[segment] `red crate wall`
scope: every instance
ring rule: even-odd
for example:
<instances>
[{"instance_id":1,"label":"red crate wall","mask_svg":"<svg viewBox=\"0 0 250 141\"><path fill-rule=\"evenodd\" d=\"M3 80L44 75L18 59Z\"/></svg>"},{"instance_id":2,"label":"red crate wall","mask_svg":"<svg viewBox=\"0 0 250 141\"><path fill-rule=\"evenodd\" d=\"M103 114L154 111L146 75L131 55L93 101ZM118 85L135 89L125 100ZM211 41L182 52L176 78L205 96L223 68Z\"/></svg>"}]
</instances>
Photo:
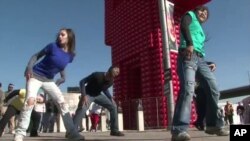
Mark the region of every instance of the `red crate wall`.
<instances>
[{"instance_id":1,"label":"red crate wall","mask_svg":"<svg viewBox=\"0 0 250 141\"><path fill-rule=\"evenodd\" d=\"M127 124L131 130L136 127L136 123L131 121L130 118L135 116L134 106L126 106L123 101L132 101L139 98L159 97L163 97L163 86L164 82L162 56L162 46L160 25L159 18L158 4L156 0L150 1L130 0L116 0L116 5L114 0L105 0L105 6L106 10L105 15L105 20L111 20L105 23L105 38L106 44L112 46L112 60L113 64L118 64L121 68L121 75L115 80L114 91L117 100L123 102L124 120L130 123L128 124L124 123L125 127ZM145 123L149 123L149 126L154 126L157 124L155 118L156 113L155 110L156 106L154 102L143 102L144 109ZM166 126L166 106L166 100L164 97L160 102L160 108L164 110L160 110L161 126ZM135 70L138 73L134 73ZM132 104L128 102L127 104Z\"/></svg>"}]
</instances>

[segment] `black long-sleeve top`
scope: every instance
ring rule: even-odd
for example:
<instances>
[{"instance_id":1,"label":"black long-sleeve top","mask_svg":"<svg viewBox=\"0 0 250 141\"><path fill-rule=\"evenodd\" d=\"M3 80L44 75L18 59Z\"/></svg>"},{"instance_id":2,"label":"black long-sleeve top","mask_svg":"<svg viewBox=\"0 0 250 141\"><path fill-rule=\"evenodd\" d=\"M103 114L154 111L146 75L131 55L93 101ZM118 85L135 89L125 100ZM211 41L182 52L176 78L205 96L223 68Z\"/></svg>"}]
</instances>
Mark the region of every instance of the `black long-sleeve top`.
<instances>
[{"instance_id":1,"label":"black long-sleeve top","mask_svg":"<svg viewBox=\"0 0 250 141\"><path fill-rule=\"evenodd\" d=\"M80 81L80 86L81 94L84 95L96 96L102 93L100 92L103 92L107 97L111 99L111 95L108 89L110 87L113 85L113 80L107 80L105 77L105 72L95 72L90 75L86 77Z\"/></svg>"},{"instance_id":2,"label":"black long-sleeve top","mask_svg":"<svg viewBox=\"0 0 250 141\"><path fill-rule=\"evenodd\" d=\"M181 32L186 42L187 46L192 46L193 44L193 42L191 36L189 27L190 23L191 25L192 19L191 17L188 13L184 15L181 21L181 25L180 26Z\"/></svg>"},{"instance_id":3,"label":"black long-sleeve top","mask_svg":"<svg viewBox=\"0 0 250 141\"><path fill-rule=\"evenodd\" d=\"M6 103L12 98L15 96L19 95L19 91L21 90L17 89L19 90L14 90L10 93L8 95L4 100L5 104Z\"/></svg>"}]
</instances>

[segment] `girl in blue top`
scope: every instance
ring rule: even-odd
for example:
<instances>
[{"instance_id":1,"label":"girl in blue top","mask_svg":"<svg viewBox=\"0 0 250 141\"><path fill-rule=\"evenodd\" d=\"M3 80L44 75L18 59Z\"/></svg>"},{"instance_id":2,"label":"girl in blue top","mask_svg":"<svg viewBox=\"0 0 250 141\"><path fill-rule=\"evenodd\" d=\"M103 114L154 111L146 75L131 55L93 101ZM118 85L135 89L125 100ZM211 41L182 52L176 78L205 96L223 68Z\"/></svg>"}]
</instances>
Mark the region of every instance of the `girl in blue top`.
<instances>
[{"instance_id":1,"label":"girl in blue top","mask_svg":"<svg viewBox=\"0 0 250 141\"><path fill-rule=\"evenodd\" d=\"M37 95L38 89L42 88L51 96L56 103L61 113L64 124L66 129L69 134L68 138L71 140L80 140L85 138L79 134L74 126L73 122L68 110L65 105L64 98L62 93L58 86L65 81L65 75L64 70L68 63L72 62L75 55L75 35L72 29L64 28L59 31L56 40L56 42L48 44L47 46L37 53L32 56L25 71L25 75L27 82L26 87L27 85L27 94L24 107L22 109L20 115L19 122L17 126L14 141L23 141L23 137L26 136L26 131L29 125L31 113L34 106ZM54 76L60 72L61 78L54 82ZM40 58L42 61L37 62Z\"/></svg>"}]
</instances>

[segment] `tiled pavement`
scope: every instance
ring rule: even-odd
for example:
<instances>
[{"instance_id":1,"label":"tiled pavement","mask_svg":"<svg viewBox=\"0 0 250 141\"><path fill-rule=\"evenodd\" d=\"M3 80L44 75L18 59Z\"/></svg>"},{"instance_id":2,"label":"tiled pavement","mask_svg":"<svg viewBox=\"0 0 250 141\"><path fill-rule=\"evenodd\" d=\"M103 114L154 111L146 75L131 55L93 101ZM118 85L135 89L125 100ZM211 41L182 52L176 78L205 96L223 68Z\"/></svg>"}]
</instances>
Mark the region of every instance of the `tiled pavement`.
<instances>
[{"instance_id":1,"label":"tiled pavement","mask_svg":"<svg viewBox=\"0 0 250 141\"><path fill-rule=\"evenodd\" d=\"M86 139L86 141L171 141L171 136L170 131L169 131L162 129L158 129L154 130L148 130L141 132L139 132L135 130L130 130L124 131L125 135L124 137L114 137L109 135L109 132L82 132ZM219 137L215 135L208 135L201 131L199 131L193 128L192 128L188 131L192 138L191 140L194 141L229 141L229 136ZM64 138L65 133L39 133L40 137L28 137L28 136L24 138L24 141L68 141L68 140ZM12 141L13 139L13 135L8 134L4 134L0 139L0 141Z\"/></svg>"}]
</instances>

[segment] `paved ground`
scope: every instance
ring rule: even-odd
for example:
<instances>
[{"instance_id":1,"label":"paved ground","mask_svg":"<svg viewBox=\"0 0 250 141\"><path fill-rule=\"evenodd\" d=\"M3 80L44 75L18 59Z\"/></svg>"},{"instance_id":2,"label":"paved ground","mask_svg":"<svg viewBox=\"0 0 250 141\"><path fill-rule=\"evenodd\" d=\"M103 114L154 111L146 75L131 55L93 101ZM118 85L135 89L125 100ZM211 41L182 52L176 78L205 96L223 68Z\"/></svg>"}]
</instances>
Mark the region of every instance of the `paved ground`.
<instances>
[{"instance_id":1,"label":"paved ground","mask_svg":"<svg viewBox=\"0 0 250 141\"><path fill-rule=\"evenodd\" d=\"M142 132L134 131L135 130L124 131L125 135L124 137L114 137L109 135L109 132L85 132L81 133L85 136L86 140L87 141L171 141L171 135L169 131L157 129L158 130L147 130ZM219 137L215 135L211 135L205 134L205 133L192 128L192 129L189 130L189 134L191 135L192 139L192 141L229 141L229 136ZM64 138L65 133L42 133L41 132L40 137L32 137L34 138L29 137L25 137L24 141L68 141L68 140ZM12 141L13 137L13 135L7 134L0 138L0 141Z\"/></svg>"}]
</instances>

